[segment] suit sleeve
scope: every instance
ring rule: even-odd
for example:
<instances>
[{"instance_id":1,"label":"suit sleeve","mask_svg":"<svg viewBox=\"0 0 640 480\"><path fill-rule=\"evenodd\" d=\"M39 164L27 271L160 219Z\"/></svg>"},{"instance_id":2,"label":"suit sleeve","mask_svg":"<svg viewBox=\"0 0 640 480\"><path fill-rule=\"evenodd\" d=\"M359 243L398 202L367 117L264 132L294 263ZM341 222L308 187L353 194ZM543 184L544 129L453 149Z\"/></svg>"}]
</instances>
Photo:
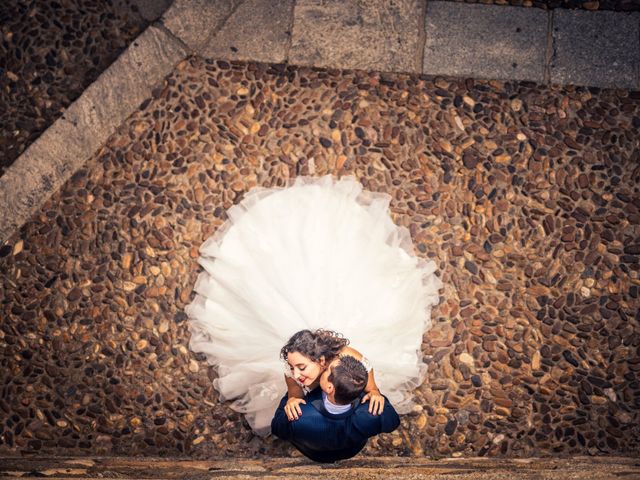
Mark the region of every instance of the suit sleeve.
<instances>
[{"instance_id":1,"label":"suit sleeve","mask_svg":"<svg viewBox=\"0 0 640 480\"><path fill-rule=\"evenodd\" d=\"M400 419L396 411L385 396L385 404L383 413L379 416L381 424L381 432L389 433L397 429L400 423Z\"/></svg>"},{"instance_id":2,"label":"suit sleeve","mask_svg":"<svg viewBox=\"0 0 640 480\"><path fill-rule=\"evenodd\" d=\"M284 408L288 398L286 394L282 399L276 411L271 423L271 430L272 434L283 440L290 440L292 436L291 423L288 419L284 410Z\"/></svg>"},{"instance_id":3,"label":"suit sleeve","mask_svg":"<svg viewBox=\"0 0 640 480\"><path fill-rule=\"evenodd\" d=\"M382 433L388 433L393 431L399 426L400 422L399 415L385 396L385 402L383 414L378 415L374 415L368 412L369 402L358 405L356 414L357 430L365 437L370 437Z\"/></svg>"}]
</instances>

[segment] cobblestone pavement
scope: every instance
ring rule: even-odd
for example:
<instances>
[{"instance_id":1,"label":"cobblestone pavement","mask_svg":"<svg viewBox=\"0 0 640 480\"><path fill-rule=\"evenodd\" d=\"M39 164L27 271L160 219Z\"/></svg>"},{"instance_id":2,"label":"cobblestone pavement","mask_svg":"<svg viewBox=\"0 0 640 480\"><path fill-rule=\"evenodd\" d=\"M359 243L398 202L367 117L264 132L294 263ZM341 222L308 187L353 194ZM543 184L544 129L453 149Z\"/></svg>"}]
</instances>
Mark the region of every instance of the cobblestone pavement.
<instances>
[{"instance_id":1,"label":"cobblestone pavement","mask_svg":"<svg viewBox=\"0 0 640 480\"><path fill-rule=\"evenodd\" d=\"M466 455L511 456L597 454L633 455L640 452L640 303L638 299L640 238L639 152L640 96L637 92L575 88L544 88L531 83L463 81L452 79L207 61L196 57L185 61L78 173L0 250L0 454L24 452L77 455L287 455L289 447L278 440L255 438L241 417L217 401L211 368L190 352L183 308L191 300L200 243L223 223L226 210L254 185L275 186L296 175L353 174L370 190L390 193L393 220L410 229L418 255L436 260L445 288L422 347L430 367L428 379L415 393L422 408L403 418L399 431L372 439L365 455Z\"/></svg>"},{"instance_id":2,"label":"cobblestone pavement","mask_svg":"<svg viewBox=\"0 0 640 480\"><path fill-rule=\"evenodd\" d=\"M0 176L25 149L32 142L59 117L62 113L117 57L147 25L129 0L111 0L105 1L75 0L42 1L34 0L4 0L0 6Z\"/></svg>"}]
</instances>

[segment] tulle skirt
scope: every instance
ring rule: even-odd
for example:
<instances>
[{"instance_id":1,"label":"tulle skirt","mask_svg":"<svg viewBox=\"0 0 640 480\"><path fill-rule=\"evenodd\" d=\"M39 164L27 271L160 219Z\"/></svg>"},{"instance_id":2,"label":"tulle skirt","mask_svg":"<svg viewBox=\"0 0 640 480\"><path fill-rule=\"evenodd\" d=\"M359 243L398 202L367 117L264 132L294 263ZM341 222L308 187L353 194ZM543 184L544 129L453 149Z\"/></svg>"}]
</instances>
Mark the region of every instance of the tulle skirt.
<instances>
[{"instance_id":1,"label":"tulle skirt","mask_svg":"<svg viewBox=\"0 0 640 480\"><path fill-rule=\"evenodd\" d=\"M239 204L228 210L228 221L201 246L199 261L203 268L195 285L196 297L187 308L191 350L205 354L209 363L217 368L218 378L213 382L222 399L231 401L230 408L243 413L256 434L267 435L279 400L286 391L279 351L293 333L303 329L325 328L342 333L372 364L377 384L400 414L412 408L412 392L424 379L426 368L420 351L423 334L431 325L430 308L438 302L438 292L442 285L435 273L435 263L416 258L408 229L395 225L389 216L389 195L365 191L355 178L299 177L287 188L252 189Z\"/></svg>"}]
</instances>

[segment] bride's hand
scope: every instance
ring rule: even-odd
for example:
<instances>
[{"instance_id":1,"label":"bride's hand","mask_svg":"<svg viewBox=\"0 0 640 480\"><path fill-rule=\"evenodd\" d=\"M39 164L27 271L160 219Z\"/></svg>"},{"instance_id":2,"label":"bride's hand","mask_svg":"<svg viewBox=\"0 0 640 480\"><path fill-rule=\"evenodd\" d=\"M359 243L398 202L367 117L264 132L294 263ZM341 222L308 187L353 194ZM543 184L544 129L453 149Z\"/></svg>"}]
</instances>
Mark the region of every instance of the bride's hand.
<instances>
[{"instance_id":1,"label":"bride's hand","mask_svg":"<svg viewBox=\"0 0 640 480\"><path fill-rule=\"evenodd\" d=\"M372 390L365 395L362 399L361 403L365 403L366 401L370 401L368 412L374 415L380 415L384 410L385 399L378 390Z\"/></svg>"},{"instance_id":2,"label":"bride's hand","mask_svg":"<svg viewBox=\"0 0 640 480\"><path fill-rule=\"evenodd\" d=\"M304 399L295 397L290 397L287 401L286 405L284 406L284 410L290 422L291 421L296 420L303 414L299 406L301 403L306 405L306 401Z\"/></svg>"}]
</instances>

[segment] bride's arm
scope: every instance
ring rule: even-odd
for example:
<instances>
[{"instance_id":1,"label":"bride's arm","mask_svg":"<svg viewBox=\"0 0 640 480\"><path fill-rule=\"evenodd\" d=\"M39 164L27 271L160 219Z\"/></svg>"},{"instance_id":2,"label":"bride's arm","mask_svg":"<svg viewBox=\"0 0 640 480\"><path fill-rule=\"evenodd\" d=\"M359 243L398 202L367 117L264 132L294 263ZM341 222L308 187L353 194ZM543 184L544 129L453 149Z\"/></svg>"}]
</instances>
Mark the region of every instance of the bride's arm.
<instances>
[{"instance_id":1,"label":"bride's arm","mask_svg":"<svg viewBox=\"0 0 640 480\"><path fill-rule=\"evenodd\" d=\"M377 391L379 394L379 389L376 384L374 378L373 367L368 372L368 380L364 390L366 394L373 391ZM364 357L361 353L356 350L352 348L347 346L340 351L340 355L348 355L353 357L360 361L362 361Z\"/></svg>"},{"instance_id":2,"label":"bride's arm","mask_svg":"<svg viewBox=\"0 0 640 480\"><path fill-rule=\"evenodd\" d=\"M368 377L367 384L364 389L365 393L375 392L380 393L379 389L375 381L373 368L371 368L368 373Z\"/></svg>"},{"instance_id":3,"label":"bride's arm","mask_svg":"<svg viewBox=\"0 0 640 480\"><path fill-rule=\"evenodd\" d=\"M299 403L306 404L304 397L304 392L294 379L286 375L285 374L285 379L287 386L288 399L284 407L285 414L286 414L289 421L297 420L302 415L302 411Z\"/></svg>"},{"instance_id":4,"label":"bride's arm","mask_svg":"<svg viewBox=\"0 0 640 480\"><path fill-rule=\"evenodd\" d=\"M291 377L285 375L285 379L287 387L288 398L304 398L304 393L302 389L296 381Z\"/></svg>"}]
</instances>

